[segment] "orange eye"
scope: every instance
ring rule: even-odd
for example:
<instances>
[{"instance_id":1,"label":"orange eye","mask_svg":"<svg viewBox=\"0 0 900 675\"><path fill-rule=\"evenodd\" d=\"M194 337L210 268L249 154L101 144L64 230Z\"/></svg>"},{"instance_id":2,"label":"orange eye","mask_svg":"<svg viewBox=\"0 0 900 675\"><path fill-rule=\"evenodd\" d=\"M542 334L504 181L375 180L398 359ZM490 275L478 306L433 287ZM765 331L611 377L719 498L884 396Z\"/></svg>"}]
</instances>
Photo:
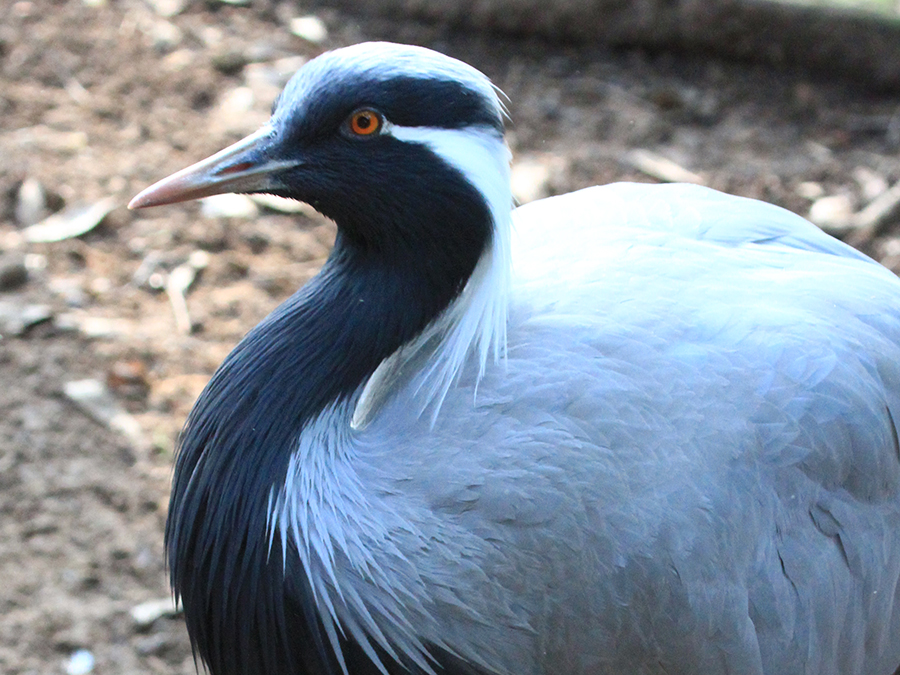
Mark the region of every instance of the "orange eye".
<instances>
[{"instance_id":1,"label":"orange eye","mask_svg":"<svg viewBox=\"0 0 900 675\"><path fill-rule=\"evenodd\" d=\"M375 111L368 109L363 109L353 113L349 119L349 130L354 134L360 136L370 136L375 134L381 130L383 123L381 115Z\"/></svg>"}]
</instances>

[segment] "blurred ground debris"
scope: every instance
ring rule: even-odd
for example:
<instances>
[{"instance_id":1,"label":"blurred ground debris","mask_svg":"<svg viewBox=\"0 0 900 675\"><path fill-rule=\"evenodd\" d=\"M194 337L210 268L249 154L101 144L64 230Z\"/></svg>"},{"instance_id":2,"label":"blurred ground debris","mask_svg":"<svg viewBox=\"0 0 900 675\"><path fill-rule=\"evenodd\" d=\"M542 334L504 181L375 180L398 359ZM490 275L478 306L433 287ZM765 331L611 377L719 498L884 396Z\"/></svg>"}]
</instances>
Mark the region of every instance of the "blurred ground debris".
<instances>
[{"instance_id":1,"label":"blurred ground debris","mask_svg":"<svg viewBox=\"0 0 900 675\"><path fill-rule=\"evenodd\" d=\"M740 0L652 0L632 3L619 0L569 0L559 3L536 0L491 0L485 3L468 0L368 0L364 5L350 0L319 0L322 6L365 12L371 16L407 21L412 18L465 30L488 31L504 35L537 37L559 42L702 53L779 65L790 65L852 79L862 86L895 90L900 88L900 10L892 0L824 0L812 1Z\"/></svg>"}]
</instances>

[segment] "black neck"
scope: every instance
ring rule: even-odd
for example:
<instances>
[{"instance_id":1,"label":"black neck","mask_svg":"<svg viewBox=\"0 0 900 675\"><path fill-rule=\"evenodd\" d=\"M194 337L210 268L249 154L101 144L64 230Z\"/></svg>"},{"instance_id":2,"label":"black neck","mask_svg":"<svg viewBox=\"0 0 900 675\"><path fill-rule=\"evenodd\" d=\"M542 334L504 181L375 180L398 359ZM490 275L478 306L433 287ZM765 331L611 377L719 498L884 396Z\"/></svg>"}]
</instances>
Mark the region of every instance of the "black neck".
<instances>
[{"instance_id":1,"label":"black neck","mask_svg":"<svg viewBox=\"0 0 900 675\"><path fill-rule=\"evenodd\" d=\"M297 556L288 554L290 564L284 572L281 545L277 538L271 550L267 528L269 496L284 485L288 462L305 425L332 403L350 398L384 359L418 334L458 295L490 239L490 215L482 199L478 209L465 210L465 222L453 222L445 212L440 234L453 240L455 231L463 233L464 245L431 243L423 252L420 244L391 246L388 255L367 242L362 224L341 228L329 260L317 276L251 331L227 358L196 403L180 440L166 533L166 543L173 588L182 599L191 640L213 675L278 673L284 675L316 672L325 656L306 641L284 633L285 626L316 636L314 610L299 618L289 607L311 607L311 598L285 598L284 574L291 575L291 588L297 588ZM481 211L473 224L472 211Z\"/></svg>"}]
</instances>

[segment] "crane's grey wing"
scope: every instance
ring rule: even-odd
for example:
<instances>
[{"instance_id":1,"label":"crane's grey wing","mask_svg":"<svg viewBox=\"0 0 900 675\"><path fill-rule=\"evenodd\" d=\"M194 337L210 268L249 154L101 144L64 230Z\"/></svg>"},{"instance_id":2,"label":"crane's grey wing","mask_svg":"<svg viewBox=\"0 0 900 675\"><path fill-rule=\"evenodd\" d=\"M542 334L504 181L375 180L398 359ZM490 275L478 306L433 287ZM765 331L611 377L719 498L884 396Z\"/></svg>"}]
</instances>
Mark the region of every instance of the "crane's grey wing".
<instances>
[{"instance_id":1,"label":"crane's grey wing","mask_svg":"<svg viewBox=\"0 0 900 675\"><path fill-rule=\"evenodd\" d=\"M900 415L900 283L884 269L781 209L688 186L625 186L592 189L519 209L515 247L516 281L509 327L509 358L480 381L469 371L447 398L434 426L417 414L415 381L398 393L355 439L363 467L380 487L378 502L414 529L420 542L413 562L424 588L435 589L426 625L458 655L482 654L481 667L515 673L891 673L900 661L900 460L895 422ZM387 448L379 438L405 439Z\"/></svg>"},{"instance_id":2,"label":"crane's grey wing","mask_svg":"<svg viewBox=\"0 0 900 675\"><path fill-rule=\"evenodd\" d=\"M527 204L514 212L517 255L515 261L519 270L535 262L534 256L552 266L563 260L575 261L584 253L604 248L615 242L650 241L655 238L658 245L672 245L678 242L707 242L723 247L735 247L753 245L778 246L865 260L871 260L855 249L826 234L810 222L790 211L765 202L726 194L705 187L688 184L649 185L634 183L617 183L588 188L572 193ZM579 243L572 247L573 239Z\"/></svg>"}]
</instances>

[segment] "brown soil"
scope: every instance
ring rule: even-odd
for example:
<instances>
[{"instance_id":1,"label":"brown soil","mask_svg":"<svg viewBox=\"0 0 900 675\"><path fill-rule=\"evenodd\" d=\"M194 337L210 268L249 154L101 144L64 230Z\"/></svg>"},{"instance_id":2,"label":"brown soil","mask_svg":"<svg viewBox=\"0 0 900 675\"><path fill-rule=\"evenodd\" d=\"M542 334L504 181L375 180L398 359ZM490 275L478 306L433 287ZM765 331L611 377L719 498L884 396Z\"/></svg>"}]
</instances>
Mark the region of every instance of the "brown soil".
<instances>
[{"instance_id":1,"label":"brown soil","mask_svg":"<svg viewBox=\"0 0 900 675\"><path fill-rule=\"evenodd\" d=\"M317 46L288 31L296 6L271 2L251 7L195 2L165 19L164 2L9 0L0 7L0 266L26 261L29 272L25 284L4 283L0 306L47 305L51 319L0 339L0 673L63 673L73 651L90 650L98 674L192 673L195 667L180 617L166 616L142 627L129 614L139 603L168 597L161 541L176 430L210 374L242 334L313 274L328 251L334 228L315 214L288 215L262 210L256 219L204 217L197 204L133 213L122 207L138 189L250 132L265 118L287 58L366 39L384 38L426 44L469 61L487 72L510 96L511 143L520 164L545 172L544 193L622 179L651 180L628 163L630 149L648 148L699 174L713 187L769 200L805 214L816 189L827 195L845 193L856 210L867 202L864 184L900 182L900 96L866 94L849 83L707 58L571 47L462 35L420 25L397 26L323 11L330 37ZM46 189L50 209L114 197L119 204L98 227L78 238L47 244L22 244L16 210L22 181L35 178ZM106 383L117 404L132 415L141 430L137 441L89 417L63 393L66 383L91 378ZM178 333L169 299L148 281L148 269L161 278L200 249L210 261L187 295L194 332ZM864 249L896 268L900 263L897 221L886 220L877 230L856 235Z\"/></svg>"}]
</instances>

